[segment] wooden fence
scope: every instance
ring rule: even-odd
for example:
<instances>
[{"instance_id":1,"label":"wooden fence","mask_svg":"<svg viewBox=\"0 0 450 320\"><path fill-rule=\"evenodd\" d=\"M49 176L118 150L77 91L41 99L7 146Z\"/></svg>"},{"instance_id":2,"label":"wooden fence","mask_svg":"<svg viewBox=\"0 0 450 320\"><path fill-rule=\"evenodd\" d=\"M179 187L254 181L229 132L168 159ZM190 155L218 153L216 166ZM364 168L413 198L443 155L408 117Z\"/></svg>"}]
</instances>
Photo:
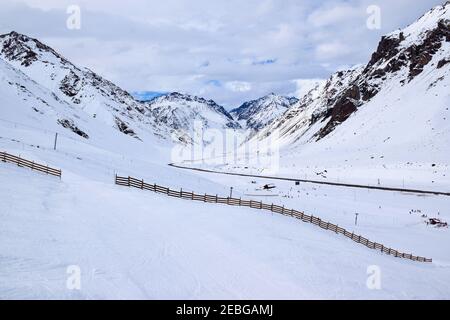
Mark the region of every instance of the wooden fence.
<instances>
[{"instance_id":1,"label":"wooden fence","mask_svg":"<svg viewBox=\"0 0 450 320\"><path fill-rule=\"evenodd\" d=\"M14 163L18 165L20 167L25 167L51 175L61 178L62 174L61 170L60 169L56 169L33 162L35 161L31 161L21 158L20 156L18 157L5 152L0 152L0 160L4 162Z\"/></svg>"},{"instance_id":2,"label":"wooden fence","mask_svg":"<svg viewBox=\"0 0 450 320\"><path fill-rule=\"evenodd\" d=\"M256 209L265 210L296 218L304 222L311 223L323 229L332 231L338 234L341 234L360 244L398 258L403 258L421 262L432 262L432 259L416 256L409 254L403 253L378 243L373 242L368 239L356 234L348 232L347 230L329 222L324 221L317 217L292 209L288 209L283 206L274 205L251 200L245 200L229 197L225 198L206 194L196 194L193 192L186 192L182 190L172 190L169 188L160 186L156 184L150 184L146 183L142 180L130 177L121 177L116 175L115 182L118 185L132 187L151 191L173 197L190 200L201 201L207 203L216 203L234 206L244 206Z\"/></svg>"}]
</instances>

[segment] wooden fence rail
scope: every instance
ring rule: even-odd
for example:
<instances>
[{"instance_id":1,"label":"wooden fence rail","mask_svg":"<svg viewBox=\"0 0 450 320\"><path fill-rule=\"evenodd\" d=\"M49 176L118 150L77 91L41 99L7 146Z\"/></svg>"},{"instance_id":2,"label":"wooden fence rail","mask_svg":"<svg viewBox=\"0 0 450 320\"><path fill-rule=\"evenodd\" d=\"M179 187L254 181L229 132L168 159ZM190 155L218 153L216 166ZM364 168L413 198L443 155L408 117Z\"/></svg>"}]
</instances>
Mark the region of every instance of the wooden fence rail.
<instances>
[{"instance_id":1,"label":"wooden fence rail","mask_svg":"<svg viewBox=\"0 0 450 320\"><path fill-rule=\"evenodd\" d=\"M5 152L0 152L0 161L6 162L13 163L17 164L20 167L25 167L51 175L61 178L62 174L61 170L59 169L55 169L48 166L45 166L41 164L19 157L10 154Z\"/></svg>"},{"instance_id":2,"label":"wooden fence rail","mask_svg":"<svg viewBox=\"0 0 450 320\"><path fill-rule=\"evenodd\" d=\"M191 200L212 203L226 204L233 206L244 206L257 209L270 211L284 215L293 217L307 223L313 224L323 229L332 231L338 234L341 234L357 243L361 244L371 249L374 249L395 257L408 259L420 262L432 262L432 259L430 259L410 254L403 253L375 242L373 242L368 239L350 232L343 228L329 222L323 221L319 218L293 209L289 209L273 204L266 204L259 201L249 200L245 200L227 197L228 198L205 194L201 195L181 190L172 190L169 188L153 184L146 183L142 180L130 177L115 176L115 183L118 185L132 187L164 194L174 197Z\"/></svg>"}]
</instances>

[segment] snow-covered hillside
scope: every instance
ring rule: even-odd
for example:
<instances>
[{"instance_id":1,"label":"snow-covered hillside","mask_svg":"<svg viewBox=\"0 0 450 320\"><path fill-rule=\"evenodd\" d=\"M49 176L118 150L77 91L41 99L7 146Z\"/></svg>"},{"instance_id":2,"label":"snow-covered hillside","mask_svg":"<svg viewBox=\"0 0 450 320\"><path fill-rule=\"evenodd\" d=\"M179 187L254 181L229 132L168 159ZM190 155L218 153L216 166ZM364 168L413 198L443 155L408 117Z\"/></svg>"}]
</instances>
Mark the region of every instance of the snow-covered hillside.
<instances>
[{"instance_id":1,"label":"snow-covered hillside","mask_svg":"<svg viewBox=\"0 0 450 320\"><path fill-rule=\"evenodd\" d=\"M448 95L448 73L450 58L449 48L450 36L449 24L450 12L450 3L443 6L438 6L426 14L416 22L403 30L396 31L382 38L376 51L367 65L363 66L357 66L347 71L340 71L332 75L326 83L318 86L301 99L297 105L267 128L260 134L259 138L269 135L274 131L278 131L283 139L288 143L296 141L303 142L316 141L323 138L360 109L372 109L381 114L381 107L375 104L374 100L386 100L390 97L400 96L400 91L409 93L409 97L419 97L418 105L409 107L410 113L416 108L421 108L420 102L426 101L426 96L440 96L440 105L436 107L436 111L443 111ZM429 86L419 91L415 88L425 81ZM388 112L383 112L382 116L386 118L395 118Z\"/></svg>"},{"instance_id":2,"label":"snow-covered hillside","mask_svg":"<svg viewBox=\"0 0 450 320\"><path fill-rule=\"evenodd\" d=\"M149 102L138 101L125 91L114 84L88 69L77 67L54 50L37 40L15 32L0 36L0 60L25 75L37 85L51 93L46 99L46 103L50 105L58 105L64 102L67 107L82 117L89 117L95 120L96 124L101 123L140 140L144 140L144 136L156 136L162 140L181 142L185 144L193 142L192 131L197 120L201 121L205 128L232 128L236 129L241 128L224 109L213 101L194 96L172 93L157 98ZM27 92L30 81L14 83ZM70 126L77 127L77 119L71 119ZM7 104L4 109L14 108L14 104ZM69 123L60 124L68 128ZM8 90L7 86L2 90ZM151 138L149 142L155 140Z\"/></svg>"},{"instance_id":3,"label":"snow-covered hillside","mask_svg":"<svg viewBox=\"0 0 450 320\"><path fill-rule=\"evenodd\" d=\"M246 128L257 131L263 128L269 124L275 119L282 115L289 108L299 100L294 97L285 97L272 93L261 98L243 103L240 107L232 110L230 114Z\"/></svg>"},{"instance_id":4,"label":"snow-covered hillside","mask_svg":"<svg viewBox=\"0 0 450 320\"><path fill-rule=\"evenodd\" d=\"M143 115L144 106L135 100L125 91L90 70L77 67L59 54L54 50L37 40L15 32L0 36L0 58L25 74L35 82L53 94L52 102L57 103L62 100L77 110L99 122L115 128L123 133L139 139L138 131L151 132L162 137L165 128L156 125L153 119ZM5 106L5 108L13 108L13 106ZM20 84L24 86L27 90L26 84Z\"/></svg>"},{"instance_id":5,"label":"snow-covered hillside","mask_svg":"<svg viewBox=\"0 0 450 320\"><path fill-rule=\"evenodd\" d=\"M166 166L156 151L140 147L142 143L124 135L123 140L112 137L113 143L96 144L92 139L62 139L56 151L45 146L46 134L33 128L0 125L1 135L7 133L16 139L0 138L0 149L62 169L62 180L0 161L0 200L2 204L0 231L0 299L300 299L420 299L449 299L450 254L447 230L425 225L422 213L435 218L448 199L440 197L422 197L362 190L350 191L338 188L303 185L293 190L292 183L277 183L277 190L263 199L256 188L270 182L262 179L227 178L180 171ZM431 265L392 257L356 244L348 239L294 219L257 210L181 200L149 192L114 185L114 173L139 177L176 189L227 195L230 186L234 186L234 196L274 202L301 209L404 251L434 258ZM73 265L81 271L80 290L72 290L67 284ZM380 287L374 288L368 285L373 267L381 272ZM358 226L354 226L354 209L360 213ZM442 211L439 217L448 221L448 211ZM411 214L411 208L422 210Z\"/></svg>"},{"instance_id":6,"label":"snow-covered hillside","mask_svg":"<svg viewBox=\"0 0 450 320\"><path fill-rule=\"evenodd\" d=\"M280 166L278 174L283 175L324 179L369 184L418 187L444 190L450 186L450 176L448 172L450 165L450 25L450 3L433 9L407 28L392 33L382 38L376 51L367 65L356 66L350 70L336 72L323 84L317 86L279 118L256 135L253 140L277 139L280 145ZM224 166L225 170L243 171L247 165L243 163L238 166ZM255 168L253 172L260 173L262 168ZM319 174L326 170L327 174Z\"/></svg>"}]
</instances>

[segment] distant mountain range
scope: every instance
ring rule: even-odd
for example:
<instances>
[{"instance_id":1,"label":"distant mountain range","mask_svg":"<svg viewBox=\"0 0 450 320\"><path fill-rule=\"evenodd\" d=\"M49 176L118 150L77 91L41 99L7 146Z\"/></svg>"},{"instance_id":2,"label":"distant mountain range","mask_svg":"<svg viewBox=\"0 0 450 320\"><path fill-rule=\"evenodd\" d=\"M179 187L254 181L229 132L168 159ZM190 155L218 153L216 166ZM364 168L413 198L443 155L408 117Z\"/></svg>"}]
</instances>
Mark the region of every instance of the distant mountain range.
<instances>
[{"instance_id":1,"label":"distant mountain range","mask_svg":"<svg viewBox=\"0 0 450 320\"><path fill-rule=\"evenodd\" d=\"M136 92L132 95L89 69L76 66L54 50L36 39L14 32L0 36L0 70L3 77L0 95L2 102L1 116L25 120L41 126L69 130L86 139L93 137L98 127L102 126L107 130L112 128L124 134L139 140L154 139L186 144L193 143L192 132L195 123L200 123L203 128L220 129L230 129L248 134L253 139L264 140L276 133L281 144L302 144L320 141L331 135L340 127L349 130L345 135L350 136L357 135L357 131L343 124L354 118L352 128L359 125L373 128L373 135L389 135L390 139L406 130L409 114L420 114L420 110L436 108L436 118L425 119L430 122L417 124L413 118L409 120L414 126L414 132L424 130L423 137L439 131L448 121L449 115L444 114L448 108L448 92L450 57L449 2L431 10L416 22L404 29L396 31L382 38L377 49L367 64L333 74L328 80L320 84L300 99L270 94L262 98L246 102L229 112L212 100L181 93ZM392 127L379 133L375 121L382 123L397 123L397 133ZM369 119L359 115L365 109L374 113ZM403 114L399 115L395 112L404 106L405 101L410 101Z\"/></svg>"},{"instance_id":2,"label":"distant mountain range","mask_svg":"<svg viewBox=\"0 0 450 320\"><path fill-rule=\"evenodd\" d=\"M258 99L243 103L240 107L234 109L229 113L246 128L254 130L259 130L270 124L275 119L282 115L285 111L300 100L294 97L285 97L273 93Z\"/></svg>"},{"instance_id":3,"label":"distant mountain range","mask_svg":"<svg viewBox=\"0 0 450 320\"><path fill-rule=\"evenodd\" d=\"M241 127L224 108L213 101L185 94L175 93L166 94L143 92L145 93L135 93L134 97L116 85L88 69L76 66L54 50L38 40L16 32L0 35L0 60L4 83L1 89L3 103L2 114L17 115L20 108L24 113L21 118L33 118L34 124L53 127L53 124L86 138L92 137L99 124L118 130L122 133L140 140L145 140L144 136L184 143L192 143L192 129L195 121L201 122L204 128L224 128L241 129ZM8 103L3 100L10 96Z\"/></svg>"}]
</instances>

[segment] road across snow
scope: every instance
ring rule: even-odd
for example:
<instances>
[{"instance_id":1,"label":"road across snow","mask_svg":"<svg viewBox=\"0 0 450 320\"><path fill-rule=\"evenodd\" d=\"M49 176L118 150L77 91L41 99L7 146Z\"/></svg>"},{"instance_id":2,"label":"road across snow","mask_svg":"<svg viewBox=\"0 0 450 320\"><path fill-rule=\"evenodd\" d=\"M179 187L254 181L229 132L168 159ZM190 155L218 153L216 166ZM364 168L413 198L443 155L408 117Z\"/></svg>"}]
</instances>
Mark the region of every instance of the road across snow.
<instances>
[{"instance_id":1,"label":"road across snow","mask_svg":"<svg viewBox=\"0 0 450 320\"><path fill-rule=\"evenodd\" d=\"M358 188L376 190L390 191L397 192L407 192L411 193L422 194L441 195L450 196L450 192L438 191L423 190L413 189L397 188L377 186L366 185L347 183L343 183L327 181L311 180L306 180L306 179L290 177L270 176L250 174L233 172L211 170L199 168L191 167L180 164L172 163L168 165L176 168L203 172L216 174L220 174L244 177L257 178L263 179L274 180L290 181L316 184L321 185L330 185L339 187Z\"/></svg>"}]
</instances>

